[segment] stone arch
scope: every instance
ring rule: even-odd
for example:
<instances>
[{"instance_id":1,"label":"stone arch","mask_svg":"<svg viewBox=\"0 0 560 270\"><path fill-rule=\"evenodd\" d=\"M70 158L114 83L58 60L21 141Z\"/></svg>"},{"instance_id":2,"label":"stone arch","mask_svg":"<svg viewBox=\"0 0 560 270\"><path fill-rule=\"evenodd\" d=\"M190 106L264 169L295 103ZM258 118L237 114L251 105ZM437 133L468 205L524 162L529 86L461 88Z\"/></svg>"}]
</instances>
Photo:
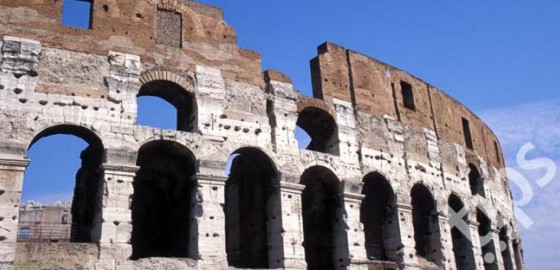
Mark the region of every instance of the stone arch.
<instances>
[{"instance_id":1,"label":"stone arch","mask_svg":"<svg viewBox=\"0 0 560 270\"><path fill-rule=\"evenodd\" d=\"M341 194L340 181L336 175L330 170L325 167L319 166L314 166L305 170L301 177L300 184L305 186L302 195L302 207L304 234L304 243L305 253L308 269L334 269L342 266L340 264L348 258L348 247L342 244L347 243L345 231L340 228L343 224L344 205Z\"/></svg>"},{"instance_id":2,"label":"stone arch","mask_svg":"<svg viewBox=\"0 0 560 270\"><path fill-rule=\"evenodd\" d=\"M194 132L198 131L198 107L195 94L194 93L194 84L192 80L168 71L157 70L144 72L140 77L140 81L142 85L138 92L137 97L149 96L161 98L173 106L177 111L177 130L190 132Z\"/></svg>"},{"instance_id":3,"label":"stone arch","mask_svg":"<svg viewBox=\"0 0 560 270\"><path fill-rule=\"evenodd\" d=\"M159 70L152 70L150 71L146 71L141 74L139 79L142 85L147 84L153 81L167 81L175 83L186 91L192 93L194 92L194 83L191 78L186 79L182 76L169 71Z\"/></svg>"},{"instance_id":4,"label":"stone arch","mask_svg":"<svg viewBox=\"0 0 560 270\"><path fill-rule=\"evenodd\" d=\"M229 265L242 268L271 268L278 264L277 260L282 259L283 254L273 254L269 251L282 250L282 240L275 236L274 228L281 227L280 192L279 187L280 175L272 159L263 151L254 147L244 147L232 152L233 159L229 176L226 182L225 196L226 236L226 251Z\"/></svg>"},{"instance_id":5,"label":"stone arch","mask_svg":"<svg viewBox=\"0 0 560 270\"><path fill-rule=\"evenodd\" d=\"M313 159L305 160L303 164L303 170L299 173L303 174L303 172L313 167L325 167L323 168L330 170L328 171L335 172L340 166L339 161L337 160L327 160L319 158L311 158ZM342 180L338 179L339 182L342 182Z\"/></svg>"},{"instance_id":6,"label":"stone arch","mask_svg":"<svg viewBox=\"0 0 560 270\"><path fill-rule=\"evenodd\" d=\"M472 163L471 163L467 166L469 166L469 174L468 174L470 190L472 195L479 195L485 198L484 180L481 174L479 169Z\"/></svg>"},{"instance_id":7,"label":"stone arch","mask_svg":"<svg viewBox=\"0 0 560 270\"><path fill-rule=\"evenodd\" d=\"M104 150L104 145L101 137L95 131L88 127L70 123L65 123L61 124L50 125L45 127L35 134L29 143L28 150L38 141L43 138L50 136L59 134L72 135L80 138L87 142L88 144L102 147Z\"/></svg>"},{"instance_id":8,"label":"stone arch","mask_svg":"<svg viewBox=\"0 0 560 270\"><path fill-rule=\"evenodd\" d=\"M449 218L451 226L451 232L453 251L457 270L466 270L476 268L475 258L474 257L470 230L468 210L460 197L457 194L453 193L449 196L448 202L449 210Z\"/></svg>"},{"instance_id":9,"label":"stone arch","mask_svg":"<svg viewBox=\"0 0 560 270\"><path fill-rule=\"evenodd\" d=\"M81 165L76 174L76 180L73 195L71 210L72 214L70 240L72 242L98 242L101 234L101 192L103 184L101 166L105 159L105 148L102 139L93 131L89 128L82 126L71 124L60 124L46 127L35 135L29 144L28 152L35 143L44 138L55 135L71 135L79 138L85 141L89 145L80 153Z\"/></svg>"},{"instance_id":10,"label":"stone arch","mask_svg":"<svg viewBox=\"0 0 560 270\"><path fill-rule=\"evenodd\" d=\"M336 122L336 114L326 105L313 99L309 100L301 100L303 101L298 100L298 116L296 124L308 134L311 139L311 141L307 148L309 150L336 155L339 155L339 149L338 126Z\"/></svg>"},{"instance_id":11,"label":"stone arch","mask_svg":"<svg viewBox=\"0 0 560 270\"><path fill-rule=\"evenodd\" d=\"M196 247L197 233L192 223L193 207L196 201L195 190L196 183L194 177L197 171L196 158L192 151L183 145L173 141L163 140L155 140L142 145L138 151L137 164L139 168L133 182L134 192L131 205L133 226L131 239L132 249L132 259L151 257L176 257L197 259L198 255L193 247Z\"/></svg>"},{"instance_id":12,"label":"stone arch","mask_svg":"<svg viewBox=\"0 0 560 270\"><path fill-rule=\"evenodd\" d=\"M415 249L418 256L430 262L436 263L437 252L440 252L439 247L441 246L439 234L439 227L437 207L436 202L431 192L426 185L419 183L413 186L411 190L411 199L413 222L414 231Z\"/></svg>"},{"instance_id":13,"label":"stone arch","mask_svg":"<svg viewBox=\"0 0 560 270\"><path fill-rule=\"evenodd\" d=\"M360 220L364 226L365 242L365 246L368 259L373 260L386 260L390 259L395 260L399 257L397 254L392 254L390 247L389 237L396 234L395 230L399 230L393 224L396 214L396 196L392 187L386 177L378 172L371 172L364 177L362 181L364 183L362 193L365 197L362 201L360 212Z\"/></svg>"}]
</instances>

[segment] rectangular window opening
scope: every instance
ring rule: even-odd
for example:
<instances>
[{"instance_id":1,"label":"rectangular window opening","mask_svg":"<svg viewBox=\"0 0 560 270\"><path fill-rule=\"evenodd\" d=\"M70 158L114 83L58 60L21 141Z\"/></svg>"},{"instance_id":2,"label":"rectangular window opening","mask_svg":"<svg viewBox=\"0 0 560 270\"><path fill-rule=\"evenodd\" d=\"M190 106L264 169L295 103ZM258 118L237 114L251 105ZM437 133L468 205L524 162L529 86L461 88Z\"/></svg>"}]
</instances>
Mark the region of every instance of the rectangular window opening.
<instances>
[{"instance_id":1,"label":"rectangular window opening","mask_svg":"<svg viewBox=\"0 0 560 270\"><path fill-rule=\"evenodd\" d=\"M403 99L404 107L412 110L416 110L414 97L412 85L406 82L402 81L400 82L401 86Z\"/></svg>"},{"instance_id":2,"label":"rectangular window opening","mask_svg":"<svg viewBox=\"0 0 560 270\"><path fill-rule=\"evenodd\" d=\"M469 121L467 119L463 118L462 119L463 131L465 139L466 147L469 149L473 150L473 145L472 138Z\"/></svg>"},{"instance_id":3,"label":"rectangular window opening","mask_svg":"<svg viewBox=\"0 0 560 270\"><path fill-rule=\"evenodd\" d=\"M92 7L92 0L64 0L62 10L62 25L64 26L77 28L86 30L91 29L92 23L92 14L93 16Z\"/></svg>"}]
</instances>

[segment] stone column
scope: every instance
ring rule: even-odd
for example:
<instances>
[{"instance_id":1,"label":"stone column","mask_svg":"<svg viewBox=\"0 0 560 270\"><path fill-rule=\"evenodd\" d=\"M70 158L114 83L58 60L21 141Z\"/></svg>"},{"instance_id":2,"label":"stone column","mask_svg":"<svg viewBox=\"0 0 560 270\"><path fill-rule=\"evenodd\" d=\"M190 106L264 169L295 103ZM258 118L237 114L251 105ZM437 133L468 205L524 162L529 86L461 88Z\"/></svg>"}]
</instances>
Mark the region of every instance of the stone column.
<instances>
[{"instance_id":1,"label":"stone column","mask_svg":"<svg viewBox=\"0 0 560 270\"><path fill-rule=\"evenodd\" d=\"M512 245L513 252L515 257L514 258L515 265L517 270L525 270L524 266L523 257L521 250L521 242L519 239L515 239L514 241L513 239L513 247Z\"/></svg>"},{"instance_id":2,"label":"stone column","mask_svg":"<svg viewBox=\"0 0 560 270\"><path fill-rule=\"evenodd\" d=\"M305 186L286 182L280 182L280 194L281 212L282 226L280 235L282 239L283 264L283 269L306 269L305 250L303 246L304 237L303 230L302 201L302 192ZM272 253L276 252L271 250Z\"/></svg>"},{"instance_id":3,"label":"stone column","mask_svg":"<svg viewBox=\"0 0 560 270\"><path fill-rule=\"evenodd\" d=\"M216 269L227 268L225 220L225 216L223 207L225 203L225 186L227 178L223 176L200 174L196 175L197 184L195 196L196 200L193 212L193 224L192 228L193 236L199 241L192 241L191 250L197 252L194 257L199 259L199 269Z\"/></svg>"},{"instance_id":4,"label":"stone column","mask_svg":"<svg viewBox=\"0 0 560 270\"><path fill-rule=\"evenodd\" d=\"M398 262L401 269L405 269L409 267L412 269L417 269L418 265L418 260L416 254L415 246L414 231L412 211L412 206L408 204L404 204L398 203L396 208L397 216L398 223L394 224L400 228L401 249L397 251L397 254L400 255L400 260L396 262Z\"/></svg>"},{"instance_id":5,"label":"stone column","mask_svg":"<svg viewBox=\"0 0 560 270\"><path fill-rule=\"evenodd\" d=\"M101 218L96 221L99 227L96 231L100 233L97 237L93 237L94 241L99 242L100 248L100 260L108 263L113 260L120 261L127 260L132 254L131 238L132 228L132 223L131 200L134 192L133 183L138 167L136 166L107 164L102 165L103 172L101 181L102 187L100 194L102 203Z\"/></svg>"},{"instance_id":6,"label":"stone column","mask_svg":"<svg viewBox=\"0 0 560 270\"><path fill-rule=\"evenodd\" d=\"M360 210L362 201L365 197L364 195L352 193L344 193L345 221L346 232L348 240L346 244L348 247L350 262L354 264L352 269L360 269L356 266L360 265L367 269L367 262L369 262L365 246L365 237L363 225L360 220Z\"/></svg>"},{"instance_id":7,"label":"stone column","mask_svg":"<svg viewBox=\"0 0 560 270\"><path fill-rule=\"evenodd\" d=\"M470 240L472 244L472 247L475 260L476 269L484 269L484 261L483 257L482 250L479 233L478 231L479 223L475 221L469 221L470 232L471 232Z\"/></svg>"},{"instance_id":8,"label":"stone column","mask_svg":"<svg viewBox=\"0 0 560 270\"><path fill-rule=\"evenodd\" d=\"M440 245L435 247L436 253L435 251L434 257L438 263L438 265L446 269L456 269L456 266L454 258L452 238L451 233L451 229L449 223L449 218L443 214L439 213L437 216L438 220L437 228L433 236L434 238L432 242Z\"/></svg>"},{"instance_id":9,"label":"stone column","mask_svg":"<svg viewBox=\"0 0 560 270\"><path fill-rule=\"evenodd\" d=\"M516 264L515 263L515 259L513 247L513 242L511 239L507 239L505 243L503 244L507 245L507 252L506 256L509 256L509 259L511 263L511 270L517 270ZM504 268L505 269L509 269L507 268L506 267L506 257L505 259L502 255L502 260ZM502 247L500 242L498 249L502 250Z\"/></svg>"},{"instance_id":10,"label":"stone column","mask_svg":"<svg viewBox=\"0 0 560 270\"><path fill-rule=\"evenodd\" d=\"M15 258L17 236L18 230L18 220L23 179L25 170L29 163L29 160L23 159L6 159L0 158L0 269L11 269L13 263Z\"/></svg>"},{"instance_id":11,"label":"stone column","mask_svg":"<svg viewBox=\"0 0 560 270\"><path fill-rule=\"evenodd\" d=\"M504 262L502 258L501 253L500 236L499 238L500 231L496 229L492 229L492 231L491 231L494 244L494 250L493 250L495 258L495 264L497 264L498 268L498 270L505 270L504 266Z\"/></svg>"}]
</instances>

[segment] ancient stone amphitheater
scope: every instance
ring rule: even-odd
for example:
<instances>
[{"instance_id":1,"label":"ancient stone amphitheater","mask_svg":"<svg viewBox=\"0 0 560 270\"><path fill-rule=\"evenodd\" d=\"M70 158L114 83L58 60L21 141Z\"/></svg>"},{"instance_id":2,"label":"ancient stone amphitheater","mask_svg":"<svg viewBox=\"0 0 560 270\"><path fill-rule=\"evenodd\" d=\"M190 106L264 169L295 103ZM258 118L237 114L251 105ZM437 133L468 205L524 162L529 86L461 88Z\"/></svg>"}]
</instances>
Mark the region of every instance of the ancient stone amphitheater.
<instances>
[{"instance_id":1,"label":"ancient stone amphitheater","mask_svg":"<svg viewBox=\"0 0 560 270\"><path fill-rule=\"evenodd\" d=\"M314 97L305 97L293 88L289 77L277 71L262 71L259 53L237 47L235 31L223 21L222 10L194 2L175 0L95 0L91 4L89 29L70 28L61 23L63 0L0 0L0 269L217 269L240 268L315 269L523 269L522 249L513 214L513 205L499 142L487 125L461 104L432 85L390 65L329 42L318 46L318 55L310 62ZM77 177L72 209L70 241L18 241L20 201L28 150L36 141L54 134L73 134L88 142ZM137 97L156 96L172 104L177 112L177 130L166 130L137 125ZM299 149L294 133L297 125L312 137L307 149ZM227 159L233 159L230 172L226 174Z\"/></svg>"}]
</instances>

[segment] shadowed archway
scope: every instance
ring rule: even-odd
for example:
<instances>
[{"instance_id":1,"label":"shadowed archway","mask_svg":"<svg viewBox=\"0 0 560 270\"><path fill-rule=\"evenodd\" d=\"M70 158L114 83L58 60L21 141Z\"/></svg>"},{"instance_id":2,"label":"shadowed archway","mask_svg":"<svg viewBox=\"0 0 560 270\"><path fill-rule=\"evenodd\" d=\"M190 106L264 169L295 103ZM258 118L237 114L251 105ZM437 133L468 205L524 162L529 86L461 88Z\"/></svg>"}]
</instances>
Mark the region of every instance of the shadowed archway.
<instances>
[{"instance_id":1,"label":"shadowed archway","mask_svg":"<svg viewBox=\"0 0 560 270\"><path fill-rule=\"evenodd\" d=\"M453 249L457 270L467 270L475 268L476 266L472 245L472 241L470 239L470 229L468 217L468 213L465 208L465 206L461 199L456 194L451 194L448 200L448 204L450 211L450 220L452 220L451 224L457 225L451 228L451 232Z\"/></svg>"},{"instance_id":2,"label":"shadowed archway","mask_svg":"<svg viewBox=\"0 0 560 270\"><path fill-rule=\"evenodd\" d=\"M395 195L393 190L387 179L379 173L374 172L365 176L363 180L364 185L362 192L365 197L362 202L360 212L360 219L364 227L365 241L365 245L368 259L373 260L388 260L390 249L387 248L387 244L385 240L390 234L394 233L394 226L391 225L393 219L394 211Z\"/></svg>"},{"instance_id":3,"label":"shadowed archway","mask_svg":"<svg viewBox=\"0 0 560 270\"><path fill-rule=\"evenodd\" d=\"M189 248L197 236L192 231L192 222L191 218L195 188L193 177L196 172L195 158L192 152L184 146L175 142L162 140L147 143L140 148L137 160L138 171L134 180L134 193L131 206L133 226L131 243L133 251L132 259L151 257L175 257L196 259L196 255Z\"/></svg>"},{"instance_id":4,"label":"shadowed archway","mask_svg":"<svg viewBox=\"0 0 560 270\"><path fill-rule=\"evenodd\" d=\"M279 196L279 174L272 160L263 152L257 148L247 147L235 151L232 155L233 159L228 179L226 183L225 201L226 227L226 249L228 262L230 266L242 268L268 268L273 265L270 250L281 250L282 243L271 229L281 225L281 216Z\"/></svg>"},{"instance_id":5,"label":"shadowed archway","mask_svg":"<svg viewBox=\"0 0 560 270\"><path fill-rule=\"evenodd\" d=\"M302 195L302 207L304 234L304 244L306 260L309 270L330 269L335 269L345 266L341 265L347 257L343 246L337 243L344 243L345 235L341 234L340 226L342 226L343 221L342 216L344 211L343 202L341 197L340 182L336 175L327 168L319 166L315 166L308 169L303 173L300 183L305 186Z\"/></svg>"}]
</instances>

